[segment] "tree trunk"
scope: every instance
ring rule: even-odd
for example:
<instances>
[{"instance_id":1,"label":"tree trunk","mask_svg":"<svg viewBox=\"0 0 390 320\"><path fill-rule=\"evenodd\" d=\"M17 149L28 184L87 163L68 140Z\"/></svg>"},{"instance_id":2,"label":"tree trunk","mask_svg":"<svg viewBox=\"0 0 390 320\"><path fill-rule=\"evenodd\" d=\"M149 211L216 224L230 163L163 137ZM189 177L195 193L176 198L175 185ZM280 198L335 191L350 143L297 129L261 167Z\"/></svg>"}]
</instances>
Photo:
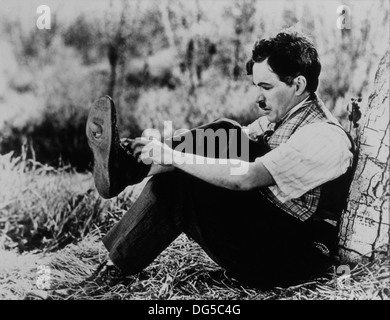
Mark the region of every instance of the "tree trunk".
<instances>
[{"instance_id":1,"label":"tree trunk","mask_svg":"<svg viewBox=\"0 0 390 320\"><path fill-rule=\"evenodd\" d=\"M159 4L159 8L161 15L162 20L166 36L167 37L170 48L176 52L176 47L174 39L174 35L169 18L169 12L168 8L169 4L167 0L161 0Z\"/></svg>"},{"instance_id":2,"label":"tree trunk","mask_svg":"<svg viewBox=\"0 0 390 320\"><path fill-rule=\"evenodd\" d=\"M341 219L339 235L339 253L342 262L355 262L363 259L363 255L373 259L380 247L388 249L390 228L389 227L389 138L389 49L380 62L378 70L375 77L374 90L370 96L359 136L359 153L358 162L352 185L347 208Z\"/></svg>"},{"instance_id":3,"label":"tree trunk","mask_svg":"<svg viewBox=\"0 0 390 320\"><path fill-rule=\"evenodd\" d=\"M116 82L116 72L119 55L118 57L118 47L116 44L110 43L108 50L108 57L110 65L110 78L107 91L109 96L114 99L114 93Z\"/></svg>"}]
</instances>

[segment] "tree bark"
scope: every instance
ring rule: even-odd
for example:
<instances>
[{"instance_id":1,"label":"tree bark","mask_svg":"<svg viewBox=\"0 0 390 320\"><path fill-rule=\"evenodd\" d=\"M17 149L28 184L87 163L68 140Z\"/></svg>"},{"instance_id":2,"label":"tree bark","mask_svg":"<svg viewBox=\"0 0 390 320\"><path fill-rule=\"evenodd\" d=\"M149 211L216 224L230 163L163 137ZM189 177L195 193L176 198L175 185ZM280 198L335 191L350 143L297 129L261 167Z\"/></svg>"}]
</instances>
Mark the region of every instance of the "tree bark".
<instances>
[{"instance_id":1,"label":"tree bark","mask_svg":"<svg viewBox=\"0 0 390 320\"><path fill-rule=\"evenodd\" d=\"M110 78L107 91L109 96L114 99L114 91L116 83L116 72L119 55L118 57L118 47L116 44L110 43L109 45L108 52L108 56L110 67Z\"/></svg>"},{"instance_id":2,"label":"tree bark","mask_svg":"<svg viewBox=\"0 0 390 320\"><path fill-rule=\"evenodd\" d=\"M346 263L360 261L366 257L370 259L374 258L380 247L388 250L390 229L389 224L389 148L389 48L381 60L375 77L374 90L368 100L368 107L365 112L362 128L358 138L359 153L357 166L351 188L346 211L342 215L339 232L339 252L341 261Z\"/></svg>"},{"instance_id":3,"label":"tree bark","mask_svg":"<svg viewBox=\"0 0 390 320\"><path fill-rule=\"evenodd\" d=\"M176 47L174 39L174 35L169 18L169 10L168 8L169 4L167 0L161 0L159 3L159 8L165 32L169 45L170 48L176 52Z\"/></svg>"}]
</instances>

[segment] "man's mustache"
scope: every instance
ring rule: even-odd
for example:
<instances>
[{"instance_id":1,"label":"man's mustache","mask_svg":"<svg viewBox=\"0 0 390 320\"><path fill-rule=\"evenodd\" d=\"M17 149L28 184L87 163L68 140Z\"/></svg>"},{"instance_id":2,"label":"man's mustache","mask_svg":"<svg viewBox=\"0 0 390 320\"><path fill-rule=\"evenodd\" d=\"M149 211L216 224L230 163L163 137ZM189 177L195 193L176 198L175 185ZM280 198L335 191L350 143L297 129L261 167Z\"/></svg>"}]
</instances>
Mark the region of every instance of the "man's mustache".
<instances>
[{"instance_id":1,"label":"man's mustache","mask_svg":"<svg viewBox=\"0 0 390 320\"><path fill-rule=\"evenodd\" d=\"M258 101L257 103L259 107L259 108L264 109L265 109L267 105L266 105L265 101Z\"/></svg>"}]
</instances>

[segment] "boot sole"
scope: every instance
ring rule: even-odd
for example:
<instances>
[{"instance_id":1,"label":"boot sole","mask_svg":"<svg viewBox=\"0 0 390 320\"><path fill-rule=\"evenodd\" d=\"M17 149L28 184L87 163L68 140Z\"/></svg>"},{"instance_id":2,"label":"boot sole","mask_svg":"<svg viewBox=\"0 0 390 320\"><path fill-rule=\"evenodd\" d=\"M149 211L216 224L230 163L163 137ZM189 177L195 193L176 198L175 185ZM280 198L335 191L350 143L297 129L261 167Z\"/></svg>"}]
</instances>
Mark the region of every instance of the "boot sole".
<instances>
[{"instance_id":1,"label":"boot sole","mask_svg":"<svg viewBox=\"0 0 390 320\"><path fill-rule=\"evenodd\" d=\"M116 124L116 112L114 104L112 100L109 96L98 98L92 105L88 117L86 128L86 133L88 141L88 144L93 153L94 160L93 169L93 175L96 188L101 196L106 199L111 198L111 184L110 173L113 165L116 141L114 140L119 139ZM92 123L99 125L103 128L101 137L95 137L91 128Z\"/></svg>"}]
</instances>

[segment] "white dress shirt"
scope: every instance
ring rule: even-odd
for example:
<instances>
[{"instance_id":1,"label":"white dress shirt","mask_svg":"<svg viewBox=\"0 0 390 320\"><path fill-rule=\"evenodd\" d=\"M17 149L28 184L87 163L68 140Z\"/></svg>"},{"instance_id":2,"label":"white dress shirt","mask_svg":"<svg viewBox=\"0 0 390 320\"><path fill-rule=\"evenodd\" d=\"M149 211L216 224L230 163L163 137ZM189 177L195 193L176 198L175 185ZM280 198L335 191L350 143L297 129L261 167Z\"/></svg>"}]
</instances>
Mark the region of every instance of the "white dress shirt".
<instances>
[{"instance_id":1,"label":"white dress shirt","mask_svg":"<svg viewBox=\"0 0 390 320\"><path fill-rule=\"evenodd\" d=\"M352 144L336 119L331 114L328 109L323 108L330 120L338 125L333 125L323 122L315 123L304 126L296 131L288 140L269 152L260 159L275 181L276 185L268 187L272 193L283 203L298 198L307 192L319 186L344 174L352 163L353 155L350 149ZM251 138L255 138L267 130L269 122L266 116L262 116L245 128L249 130L248 134ZM303 106L306 99L288 111L286 119L294 112Z\"/></svg>"}]
</instances>

